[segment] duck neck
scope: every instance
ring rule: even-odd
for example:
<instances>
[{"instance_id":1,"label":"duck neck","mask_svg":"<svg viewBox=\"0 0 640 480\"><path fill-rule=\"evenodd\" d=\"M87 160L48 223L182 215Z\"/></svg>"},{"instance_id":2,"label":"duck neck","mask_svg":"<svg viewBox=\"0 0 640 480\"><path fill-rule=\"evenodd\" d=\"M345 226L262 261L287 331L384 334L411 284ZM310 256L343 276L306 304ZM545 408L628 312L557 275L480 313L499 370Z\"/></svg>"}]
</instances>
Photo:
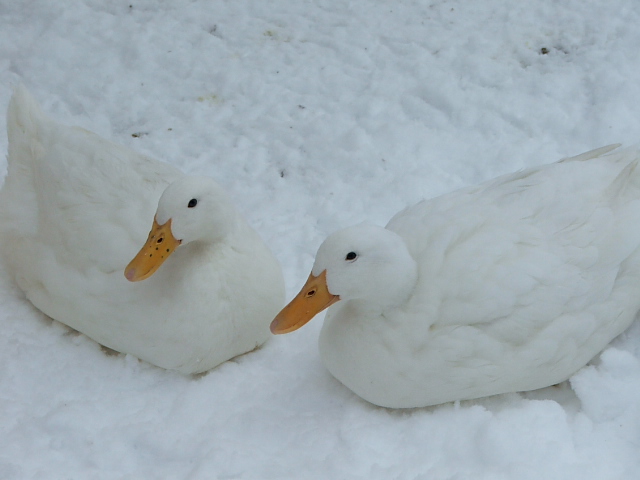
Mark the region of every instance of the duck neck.
<instances>
[{"instance_id":1,"label":"duck neck","mask_svg":"<svg viewBox=\"0 0 640 480\"><path fill-rule=\"evenodd\" d=\"M227 257L225 251L232 245L237 244L234 240L238 234L239 227L235 221L234 224L228 226L224 234L216 235L208 235L192 241L179 247L174 254L177 260L173 264L177 272L184 278L190 278L216 258L220 256Z\"/></svg>"},{"instance_id":2,"label":"duck neck","mask_svg":"<svg viewBox=\"0 0 640 480\"><path fill-rule=\"evenodd\" d=\"M398 309L407 303L412 295L417 282L418 272L416 263L412 261L410 265L407 265L401 277L394 282L390 282L383 295L380 295L381 303L381 312L386 313Z\"/></svg>"},{"instance_id":3,"label":"duck neck","mask_svg":"<svg viewBox=\"0 0 640 480\"><path fill-rule=\"evenodd\" d=\"M370 285L371 289L370 294L365 298L358 298L351 300L352 306L362 312L373 313L392 316L394 312L406 305L412 295L416 285L418 274L417 264L411 259L403 264L401 269L392 275L386 276L382 276L376 283L375 281Z\"/></svg>"},{"instance_id":4,"label":"duck neck","mask_svg":"<svg viewBox=\"0 0 640 480\"><path fill-rule=\"evenodd\" d=\"M196 240L191 243L197 251L216 251L220 246L234 243L233 240L237 235L242 223L236 216L230 216L226 221L216 226L214 225L207 234Z\"/></svg>"}]
</instances>

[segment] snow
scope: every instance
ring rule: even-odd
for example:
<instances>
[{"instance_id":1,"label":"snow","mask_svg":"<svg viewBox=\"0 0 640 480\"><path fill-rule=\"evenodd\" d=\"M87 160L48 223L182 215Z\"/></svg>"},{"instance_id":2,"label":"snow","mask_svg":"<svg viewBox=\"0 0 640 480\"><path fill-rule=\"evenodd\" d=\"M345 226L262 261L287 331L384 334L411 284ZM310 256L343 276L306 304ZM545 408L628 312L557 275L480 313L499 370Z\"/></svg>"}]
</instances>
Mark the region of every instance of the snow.
<instances>
[{"instance_id":1,"label":"snow","mask_svg":"<svg viewBox=\"0 0 640 480\"><path fill-rule=\"evenodd\" d=\"M371 0L263 1L134 0L55 2L32 0L28 2L0 1L0 111L6 111L13 87L23 82L51 116L65 123L79 125L136 150L174 164L186 172L211 175L223 183L253 226L259 231L283 265L289 298L295 294L307 277L318 245L332 231L364 220L384 225L395 212L420 200L528 166L541 164L611 143L635 144L640 138L640 4L634 0L541 0L534 2L440 0L381 2ZM168 372L124 355L107 355L97 344L38 313L4 274L0 276L0 479L13 479L636 479L640 473L640 327L637 323L565 384L533 392L507 395L413 410L388 410L365 403L331 377L318 359L317 343L322 316L295 333L272 338L262 349L229 361L208 374L194 378ZM8 149L5 135L1 135L0 152Z\"/></svg>"}]
</instances>

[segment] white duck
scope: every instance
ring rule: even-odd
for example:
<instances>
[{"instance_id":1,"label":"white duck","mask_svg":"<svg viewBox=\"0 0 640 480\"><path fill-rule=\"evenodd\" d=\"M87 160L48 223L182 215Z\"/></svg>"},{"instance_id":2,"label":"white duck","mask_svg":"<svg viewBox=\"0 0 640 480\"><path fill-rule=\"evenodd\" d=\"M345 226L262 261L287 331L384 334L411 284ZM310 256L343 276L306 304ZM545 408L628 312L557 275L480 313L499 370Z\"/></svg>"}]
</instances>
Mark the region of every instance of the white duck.
<instances>
[{"instance_id":1,"label":"white duck","mask_svg":"<svg viewBox=\"0 0 640 480\"><path fill-rule=\"evenodd\" d=\"M585 364L631 324L640 308L640 169L636 168L640 155L637 150L625 150L605 155L617 146L609 146L541 167L529 169L420 203L397 214L386 227L359 225L331 234L320 247L310 277L301 291L271 324L273 334L294 331L331 304L319 338L320 355L330 373L365 400L381 406L398 408L428 406L445 402L541 388L564 381Z\"/></svg>"},{"instance_id":2,"label":"white duck","mask_svg":"<svg viewBox=\"0 0 640 480\"><path fill-rule=\"evenodd\" d=\"M17 87L8 109L8 174L0 194L0 249L8 271L29 299L42 312L116 351L128 353L161 367L191 374L206 371L263 343L269 337L269 322L284 303L284 283L279 265L254 230L247 224L222 190L211 178L185 176L173 167L130 151L83 129L61 125L46 117L24 87ZM150 221L155 221L146 245L129 264L145 238Z\"/></svg>"}]
</instances>

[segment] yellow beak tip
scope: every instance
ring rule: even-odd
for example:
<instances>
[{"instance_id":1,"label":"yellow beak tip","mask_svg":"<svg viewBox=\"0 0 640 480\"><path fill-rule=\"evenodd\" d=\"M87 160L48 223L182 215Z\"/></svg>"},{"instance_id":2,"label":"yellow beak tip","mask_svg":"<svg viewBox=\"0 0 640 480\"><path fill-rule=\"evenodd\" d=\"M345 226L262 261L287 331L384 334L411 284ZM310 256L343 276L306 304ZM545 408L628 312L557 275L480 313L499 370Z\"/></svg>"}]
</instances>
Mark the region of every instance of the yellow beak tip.
<instances>
[{"instance_id":1,"label":"yellow beak tip","mask_svg":"<svg viewBox=\"0 0 640 480\"><path fill-rule=\"evenodd\" d=\"M126 279L132 282L135 281L136 273L136 272L135 268L129 268L125 270L124 275Z\"/></svg>"}]
</instances>

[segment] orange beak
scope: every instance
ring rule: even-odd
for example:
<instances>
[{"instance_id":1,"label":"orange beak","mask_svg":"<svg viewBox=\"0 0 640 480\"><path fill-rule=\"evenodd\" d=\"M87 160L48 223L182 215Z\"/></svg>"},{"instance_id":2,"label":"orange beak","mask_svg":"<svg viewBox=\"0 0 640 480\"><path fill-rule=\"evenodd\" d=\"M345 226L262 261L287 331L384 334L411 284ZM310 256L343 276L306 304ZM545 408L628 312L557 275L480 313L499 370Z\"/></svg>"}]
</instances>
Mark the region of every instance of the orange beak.
<instances>
[{"instance_id":1,"label":"orange beak","mask_svg":"<svg viewBox=\"0 0 640 480\"><path fill-rule=\"evenodd\" d=\"M316 277L311 274L300 292L275 318L272 322L270 327L272 334L282 334L291 332L298 329L307 323L317 314L341 299L338 295L332 295L328 290L326 279L326 269L321 274Z\"/></svg>"},{"instance_id":2,"label":"orange beak","mask_svg":"<svg viewBox=\"0 0 640 480\"><path fill-rule=\"evenodd\" d=\"M173 235L171 229L171 218L163 225L159 225L154 217L153 226L145 244L125 269L124 275L128 280L133 282L143 280L151 276L173 252L181 243L181 240L177 240Z\"/></svg>"}]
</instances>

